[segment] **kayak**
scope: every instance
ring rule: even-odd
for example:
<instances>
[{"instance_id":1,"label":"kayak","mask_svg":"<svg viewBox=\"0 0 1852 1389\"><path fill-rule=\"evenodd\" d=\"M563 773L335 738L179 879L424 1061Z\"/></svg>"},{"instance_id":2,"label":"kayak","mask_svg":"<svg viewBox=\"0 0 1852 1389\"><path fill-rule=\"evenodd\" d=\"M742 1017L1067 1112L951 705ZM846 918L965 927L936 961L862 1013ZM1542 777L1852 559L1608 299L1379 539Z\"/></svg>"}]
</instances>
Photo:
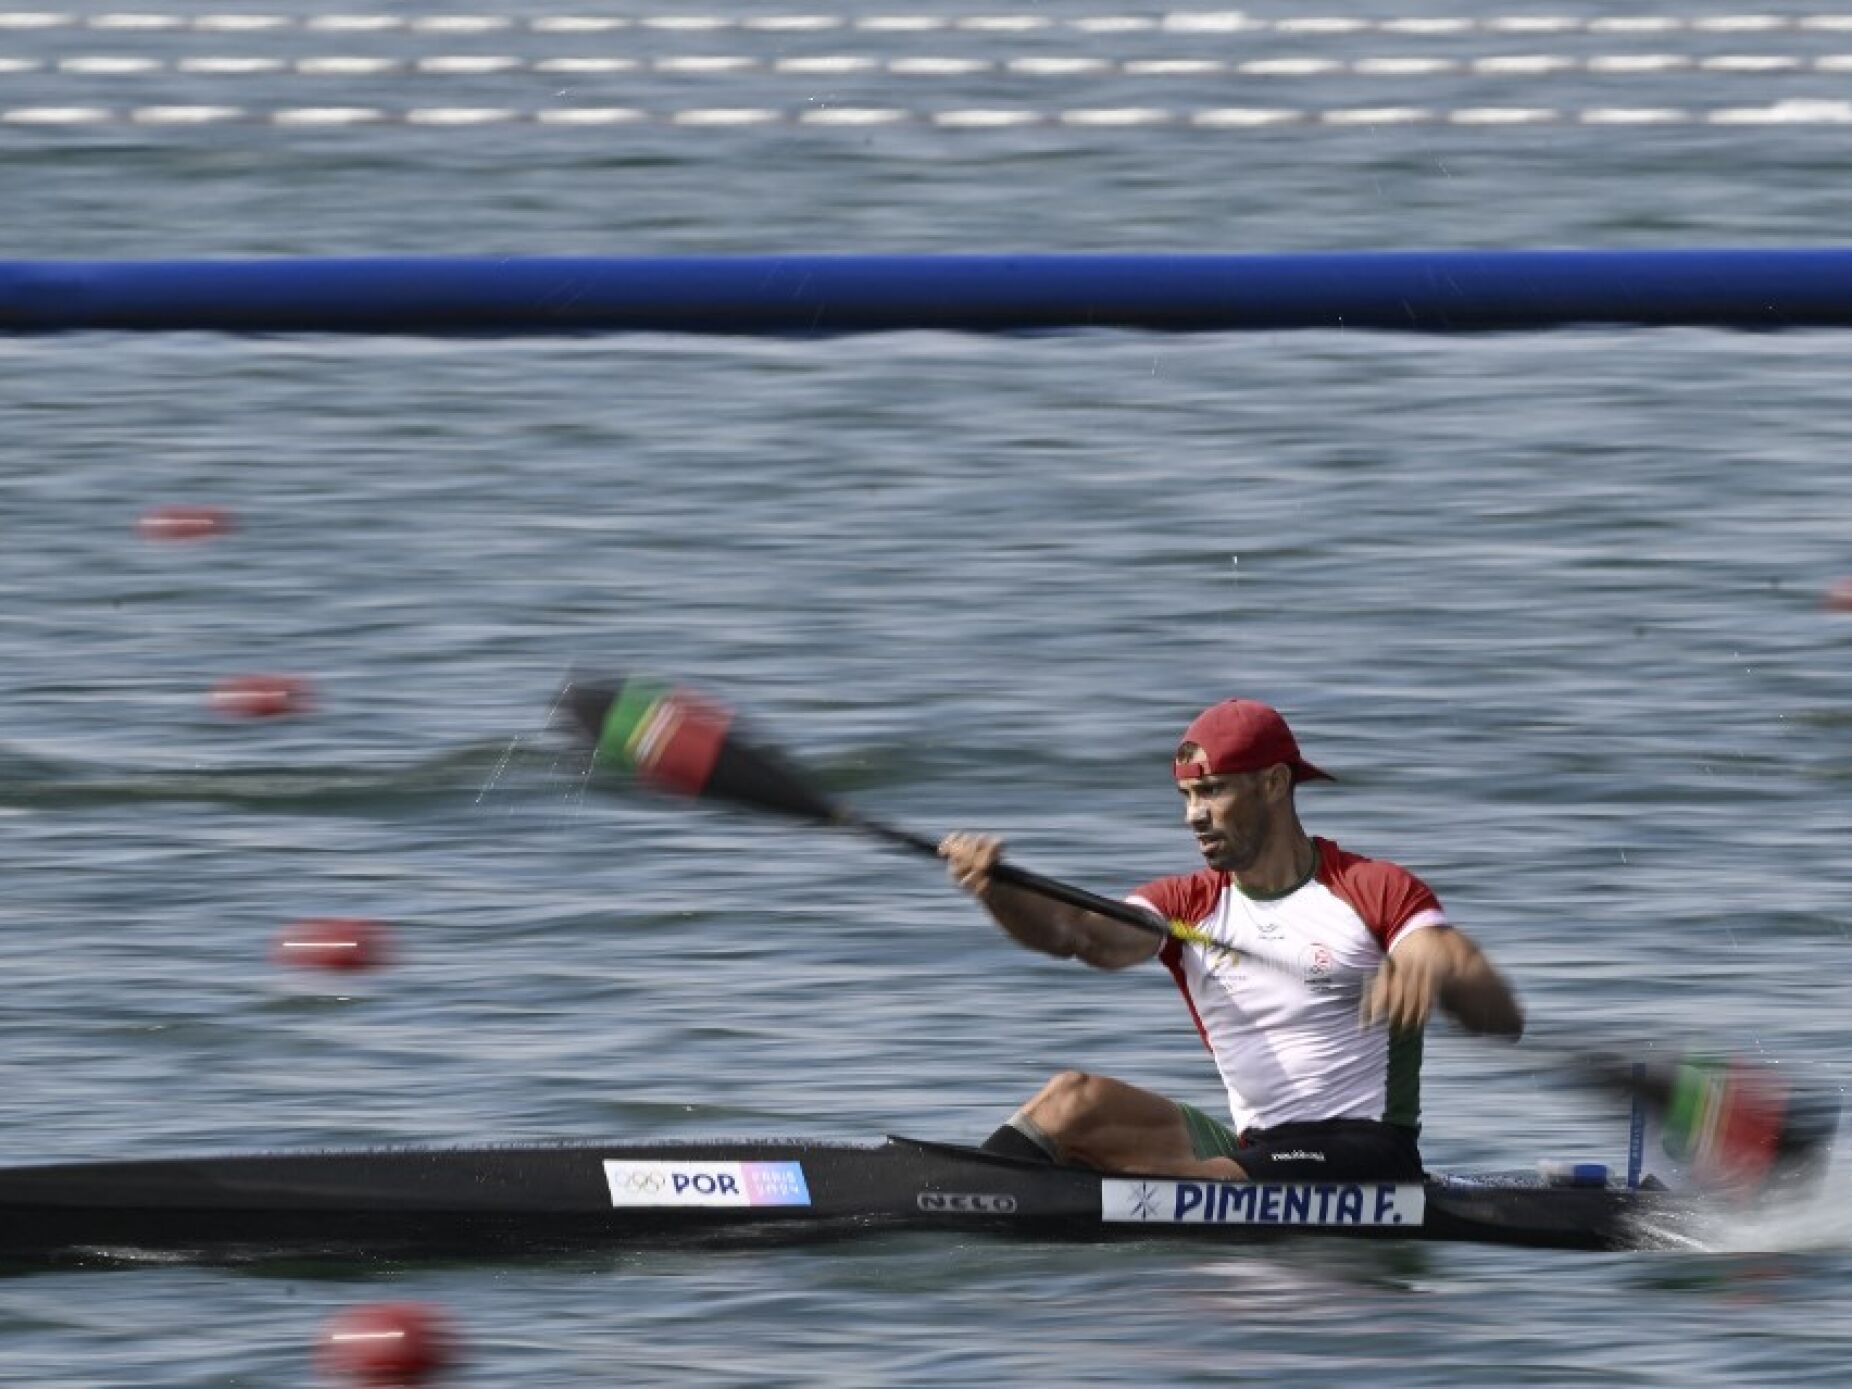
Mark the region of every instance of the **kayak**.
<instances>
[{"instance_id":1,"label":"kayak","mask_svg":"<svg viewBox=\"0 0 1852 1389\"><path fill-rule=\"evenodd\" d=\"M812 1241L891 1231L958 1232L1044 1240L1194 1239L1239 1244L1292 1236L1470 1242L1561 1249L1619 1249L1661 1243L1696 1211L1677 1193L1620 1186L1597 1166L1554 1173L1436 1173L1422 1181L1241 1183L1130 1175L1024 1162L953 1144L892 1137L879 1141L734 1140L408 1148L51 1164L0 1169L0 1262L15 1265L161 1258L230 1261L270 1258L503 1258L707 1242Z\"/></svg>"}]
</instances>

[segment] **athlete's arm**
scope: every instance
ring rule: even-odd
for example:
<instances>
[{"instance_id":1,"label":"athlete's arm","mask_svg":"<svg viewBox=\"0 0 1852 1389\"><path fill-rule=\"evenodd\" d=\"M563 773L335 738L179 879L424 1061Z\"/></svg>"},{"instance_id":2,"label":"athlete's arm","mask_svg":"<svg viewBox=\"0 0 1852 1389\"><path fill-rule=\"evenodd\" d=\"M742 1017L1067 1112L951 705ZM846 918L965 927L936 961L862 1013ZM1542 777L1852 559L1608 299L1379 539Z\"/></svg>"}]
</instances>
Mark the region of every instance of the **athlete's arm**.
<instances>
[{"instance_id":1,"label":"athlete's arm","mask_svg":"<svg viewBox=\"0 0 1852 1389\"><path fill-rule=\"evenodd\" d=\"M1162 938L1118 921L996 881L991 874L1002 853L1002 841L988 836L954 833L943 839L938 850L954 880L975 896L1007 934L1029 949L1060 958L1076 958L1095 968L1117 970L1142 962L1157 953Z\"/></svg>"},{"instance_id":2,"label":"athlete's arm","mask_svg":"<svg viewBox=\"0 0 1852 1389\"><path fill-rule=\"evenodd\" d=\"M1365 1023L1385 1022L1397 1031L1422 1029L1436 1004L1469 1031L1518 1039L1524 1030L1524 1014L1509 986L1469 936L1454 927L1437 925L1414 931L1396 942L1379 970L1364 1000Z\"/></svg>"}]
</instances>

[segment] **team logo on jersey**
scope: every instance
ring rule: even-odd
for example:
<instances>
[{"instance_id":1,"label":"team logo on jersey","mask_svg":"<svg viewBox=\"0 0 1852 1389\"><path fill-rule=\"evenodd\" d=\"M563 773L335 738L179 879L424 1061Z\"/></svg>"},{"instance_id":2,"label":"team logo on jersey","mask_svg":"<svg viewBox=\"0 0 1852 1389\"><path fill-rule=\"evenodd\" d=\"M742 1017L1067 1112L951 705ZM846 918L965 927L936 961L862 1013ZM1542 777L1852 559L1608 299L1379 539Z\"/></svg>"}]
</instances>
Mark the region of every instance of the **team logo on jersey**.
<instances>
[{"instance_id":1,"label":"team logo on jersey","mask_svg":"<svg viewBox=\"0 0 1852 1389\"><path fill-rule=\"evenodd\" d=\"M1337 961L1331 950L1323 944L1311 944L1302 951L1300 961L1303 979L1307 987L1316 990L1328 989L1334 986Z\"/></svg>"}]
</instances>

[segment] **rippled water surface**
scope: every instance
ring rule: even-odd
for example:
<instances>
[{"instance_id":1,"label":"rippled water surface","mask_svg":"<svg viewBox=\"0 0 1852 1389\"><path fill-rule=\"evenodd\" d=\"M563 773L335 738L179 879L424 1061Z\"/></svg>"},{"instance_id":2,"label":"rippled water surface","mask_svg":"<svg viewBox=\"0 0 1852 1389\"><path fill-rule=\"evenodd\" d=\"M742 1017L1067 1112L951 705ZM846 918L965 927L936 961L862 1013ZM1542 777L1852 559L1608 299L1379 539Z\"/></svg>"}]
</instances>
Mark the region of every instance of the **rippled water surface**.
<instances>
[{"instance_id":1,"label":"rippled water surface","mask_svg":"<svg viewBox=\"0 0 1852 1389\"><path fill-rule=\"evenodd\" d=\"M23 1161L356 1144L682 1135L981 1136L1055 1068L1092 1067L1213 1107L1216 1079L1161 971L1097 976L1010 948L935 871L866 843L586 785L547 716L569 671L655 670L718 692L860 804L911 827L997 829L1032 866L1110 891L1193 862L1164 773L1174 736L1198 706L1235 691L1276 701L1341 785L1305 793L1310 827L1422 872L1557 1032L1765 1053L1832 1087L1844 1078L1852 815L1852 619L1821 600L1852 568L1852 336L1583 332L1450 340L1331 334L987 340L915 334L807 344L643 338L530 343L103 336L0 342L0 820L5 1158ZM1295 124L1278 128L688 125L661 118L610 129L135 124L138 105L205 98L174 67L200 34L13 28L35 70L1 75L0 108L100 105L107 121L0 126L6 256L1817 244L1843 237L1841 137L1806 123ZM1590 1256L1439 1247L1080 1247L897 1238L818 1250L633 1252L534 1267L142 1268L0 1281L0 1383L56 1386L309 1385L314 1338L335 1310L385 1296L444 1303L470 1349L455 1385L1019 1383L1708 1385L1844 1383L1852 1235L1836 1174L1813 1206L1716 1232L1717 1251ZM1626 84L1585 64L1603 52L1833 54L1831 29L1706 30L1693 9L1665 31L1398 36L1380 0L1367 33L1193 36L1188 54L1330 56L1352 66L1311 88L1093 92L996 72L837 95L922 109L1130 105L1729 106L1822 95L1819 69L1752 76L1701 66ZM1439 1030L1428 1046L1426 1156L1455 1167L1622 1155L1624 1116L1554 1084L1547 1060ZM736 78L649 73L637 91L568 92L573 105L796 107L822 92L763 63L830 45L736 25L725 45L764 61ZM277 933L301 916L371 916L391 925L392 967L336 982L274 963ZM540 103L544 88L430 90L408 69L363 90L276 74L217 97L249 105ZM216 681L256 670L312 679L312 715L242 724L208 708ZM301 24L236 52L489 52L491 40L318 34ZM1020 55L1084 43L965 28L930 41L856 30L854 52ZM136 518L164 501L228 507L237 530L197 546L144 541ZM1488 96L1469 59L1519 51L1580 54L1577 73ZM100 52L159 57L161 91L57 66ZM571 52L720 53L722 41L640 29ZM1367 79L1357 61L1419 51L1463 63L1439 76ZM1153 57L1161 40L1092 30L1084 52Z\"/></svg>"}]
</instances>

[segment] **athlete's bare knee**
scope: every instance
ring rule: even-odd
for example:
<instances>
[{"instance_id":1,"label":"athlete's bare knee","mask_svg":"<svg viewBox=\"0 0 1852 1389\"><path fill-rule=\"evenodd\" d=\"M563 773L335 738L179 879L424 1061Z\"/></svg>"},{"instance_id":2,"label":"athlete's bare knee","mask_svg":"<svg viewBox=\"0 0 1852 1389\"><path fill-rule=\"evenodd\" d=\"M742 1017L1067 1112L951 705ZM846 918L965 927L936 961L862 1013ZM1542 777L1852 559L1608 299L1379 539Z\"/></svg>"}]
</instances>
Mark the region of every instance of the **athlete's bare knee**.
<instances>
[{"instance_id":1,"label":"athlete's bare knee","mask_svg":"<svg viewBox=\"0 0 1852 1389\"><path fill-rule=\"evenodd\" d=\"M1052 1077L1026 1108L1027 1113L1049 1135L1058 1139L1073 1133L1084 1126L1089 1118L1101 1108L1112 1082L1102 1077L1075 1070L1062 1072Z\"/></svg>"}]
</instances>

